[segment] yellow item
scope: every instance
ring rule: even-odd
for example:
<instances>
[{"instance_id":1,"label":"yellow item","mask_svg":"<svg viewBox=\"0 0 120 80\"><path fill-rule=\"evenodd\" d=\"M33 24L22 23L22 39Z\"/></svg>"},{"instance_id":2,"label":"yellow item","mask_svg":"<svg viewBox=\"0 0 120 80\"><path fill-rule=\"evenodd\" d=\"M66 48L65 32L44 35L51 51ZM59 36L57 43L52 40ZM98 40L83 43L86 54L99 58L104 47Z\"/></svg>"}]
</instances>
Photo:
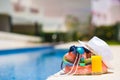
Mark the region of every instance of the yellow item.
<instances>
[{"instance_id":1,"label":"yellow item","mask_svg":"<svg viewBox=\"0 0 120 80\"><path fill-rule=\"evenodd\" d=\"M100 56L92 56L92 73L102 73L102 57Z\"/></svg>"}]
</instances>

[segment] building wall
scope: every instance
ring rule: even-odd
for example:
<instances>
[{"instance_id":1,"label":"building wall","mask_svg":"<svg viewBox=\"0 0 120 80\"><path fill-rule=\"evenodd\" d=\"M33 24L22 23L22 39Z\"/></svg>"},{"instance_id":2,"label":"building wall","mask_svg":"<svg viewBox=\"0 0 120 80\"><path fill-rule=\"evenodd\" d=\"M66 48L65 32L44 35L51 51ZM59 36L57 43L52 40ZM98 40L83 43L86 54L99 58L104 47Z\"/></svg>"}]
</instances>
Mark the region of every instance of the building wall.
<instances>
[{"instance_id":1,"label":"building wall","mask_svg":"<svg viewBox=\"0 0 120 80\"><path fill-rule=\"evenodd\" d=\"M120 14L119 16L120 12L120 1L118 0L92 0L91 4L92 6L92 22L93 24L98 26L103 25L111 25L116 23L120 21Z\"/></svg>"},{"instance_id":2,"label":"building wall","mask_svg":"<svg viewBox=\"0 0 120 80\"><path fill-rule=\"evenodd\" d=\"M14 17L17 18L22 18L29 21L34 22L41 22L43 17L42 8L37 2L33 0L9 0L11 1L10 5L11 3L12 9L11 15L14 19ZM39 7L37 6L39 5Z\"/></svg>"},{"instance_id":3,"label":"building wall","mask_svg":"<svg viewBox=\"0 0 120 80\"><path fill-rule=\"evenodd\" d=\"M87 18L90 17L91 11L90 13L91 9L91 0L37 0L35 1L39 1L40 5L42 5L44 8L44 16L49 17L63 17L64 15L64 17L68 15L72 15L78 17L79 18L81 22L85 22L89 19Z\"/></svg>"},{"instance_id":4,"label":"building wall","mask_svg":"<svg viewBox=\"0 0 120 80\"><path fill-rule=\"evenodd\" d=\"M110 11L112 19L112 22L115 23L120 22L120 1L119 4L113 5L111 6Z\"/></svg>"},{"instance_id":5,"label":"building wall","mask_svg":"<svg viewBox=\"0 0 120 80\"><path fill-rule=\"evenodd\" d=\"M44 17L44 21L43 24L42 22L43 26L42 30L45 32L66 32L67 30L65 24L65 18L63 17Z\"/></svg>"},{"instance_id":6,"label":"building wall","mask_svg":"<svg viewBox=\"0 0 120 80\"><path fill-rule=\"evenodd\" d=\"M10 14L11 10L12 6L11 8L10 0L0 0L0 14L4 13L5 14Z\"/></svg>"}]
</instances>

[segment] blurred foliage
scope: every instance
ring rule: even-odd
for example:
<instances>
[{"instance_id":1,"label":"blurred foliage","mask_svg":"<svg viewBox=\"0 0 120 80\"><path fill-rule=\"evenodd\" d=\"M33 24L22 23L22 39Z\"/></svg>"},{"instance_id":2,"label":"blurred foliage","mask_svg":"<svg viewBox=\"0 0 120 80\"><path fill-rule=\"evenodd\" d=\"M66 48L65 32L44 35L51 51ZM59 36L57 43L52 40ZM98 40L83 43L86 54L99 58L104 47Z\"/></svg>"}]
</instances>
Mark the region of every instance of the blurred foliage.
<instances>
[{"instance_id":1,"label":"blurred foliage","mask_svg":"<svg viewBox=\"0 0 120 80\"><path fill-rule=\"evenodd\" d=\"M119 28L115 25L110 25L112 26L104 26L96 27L94 34L96 36L97 36L102 39L108 41L108 40L111 41L117 41L117 32L118 34L117 28Z\"/></svg>"},{"instance_id":2,"label":"blurred foliage","mask_svg":"<svg viewBox=\"0 0 120 80\"><path fill-rule=\"evenodd\" d=\"M30 35L34 35L35 33L35 29L34 25L28 24L27 25L21 24L16 24L12 26L12 32L17 33Z\"/></svg>"},{"instance_id":3,"label":"blurred foliage","mask_svg":"<svg viewBox=\"0 0 120 80\"><path fill-rule=\"evenodd\" d=\"M42 24L38 24L36 23L34 24L14 24L12 27L12 32L17 33L30 35L34 35L39 36L42 32Z\"/></svg>"},{"instance_id":4,"label":"blurred foliage","mask_svg":"<svg viewBox=\"0 0 120 80\"><path fill-rule=\"evenodd\" d=\"M116 41L105 41L110 45L120 45L120 42Z\"/></svg>"},{"instance_id":5,"label":"blurred foliage","mask_svg":"<svg viewBox=\"0 0 120 80\"><path fill-rule=\"evenodd\" d=\"M67 32L66 36L68 40L66 41L74 41L74 38L75 40L77 36L76 35L77 30L80 24L80 23L79 19L75 16L71 15L67 15L65 22L65 24L67 28L68 32Z\"/></svg>"},{"instance_id":6,"label":"blurred foliage","mask_svg":"<svg viewBox=\"0 0 120 80\"><path fill-rule=\"evenodd\" d=\"M116 43L118 40L118 27L120 27L120 26L117 25L119 24L108 26L94 26L91 24L90 23L91 19L87 22L89 23L80 23L79 19L77 17L70 15L69 14L66 18L66 23L65 23L68 29L69 30L65 33L57 32L50 33L46 33L42 31L42 25L40 24L28 25L30 24L26 25L14 25L12 29L13 29L13 32L18 33L33 35L36 35L42 37L44 42L67 42L80 40L84 40L86 41L90 39L94 36L97 36L102 39L106 41L111 44L116 44Z\"/></svg>"},{"instance_id":7,"label":"blurred foliage","mask_svg":"<svg viewBox=\"0 0 120 80\"><path fill-rule=\"evenodd\" d=\"M44 42L59 42L64 41L64 42L68 40L66 36L67 36L66 33L44 33L44 32L39 35L43 38ZM53 35L56 35L56 38L54 40Z\"/></svg>"},{"instance_id":8,"label":"blurred foliage","mask_svg":"<svg viewBox=\"0 0 120 80\"><path fill-rule=\"evenodd\" d=\"M72 27L77 29L75 31L74 29L71 33L70 30L68 32L64 33L59 33L61 32L57 33L59 32L55 33L47 33L41 32L40 35L41 36L43 37L45 42L62 42L60 41L67 42L81 40L87 41L93 37L93 36L97 36L102 39L106 41L110 44L116 44L120 43L116 41L118 41L118 27L119 27L118 24L113 25L109 26L98 26L100 27L94 26L90 24L87 28L86 30L89 31L84 33L84 35L80 30L78 26L76 24L76 28L75 26ZM53 35L56 35L56 39L53 39ZM83 25L82 27L84 27Z\"/></svg>"},{"instance_id":9,"label":"blurred foliage","mask_svg":"<svg viewBox=\"0 0 120 80\"><path fill-rule=\"evenodd\" d=\"M75 16L71 15L68 15L66 18L66 19L65 23L68 29L68 30L72 31L73 30L77 27L78 27L80 23L79 19Z\"/></svg>"}]
</instances>

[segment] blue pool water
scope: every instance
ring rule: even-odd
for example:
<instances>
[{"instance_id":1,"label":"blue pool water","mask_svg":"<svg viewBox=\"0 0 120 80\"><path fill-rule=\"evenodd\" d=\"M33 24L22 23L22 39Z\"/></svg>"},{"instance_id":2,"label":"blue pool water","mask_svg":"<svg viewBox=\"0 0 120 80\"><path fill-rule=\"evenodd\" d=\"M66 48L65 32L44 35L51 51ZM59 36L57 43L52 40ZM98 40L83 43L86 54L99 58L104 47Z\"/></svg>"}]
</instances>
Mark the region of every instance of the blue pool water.
<instances>
[{"instance_id":1,"label":"blue pool water","mask_svg":"<svg viewBox=\"0 0 120 80\"><path fill-rule=\"evenodd\" d=\"M47 77L59 71L60 70L60 66L63 55L68 51L66 50L56 50L52 48L43 49L35 48L30 48L32 49L20 50L16 50L0 51L0 80L46 80Z\"/></svg>"}]
</instances>

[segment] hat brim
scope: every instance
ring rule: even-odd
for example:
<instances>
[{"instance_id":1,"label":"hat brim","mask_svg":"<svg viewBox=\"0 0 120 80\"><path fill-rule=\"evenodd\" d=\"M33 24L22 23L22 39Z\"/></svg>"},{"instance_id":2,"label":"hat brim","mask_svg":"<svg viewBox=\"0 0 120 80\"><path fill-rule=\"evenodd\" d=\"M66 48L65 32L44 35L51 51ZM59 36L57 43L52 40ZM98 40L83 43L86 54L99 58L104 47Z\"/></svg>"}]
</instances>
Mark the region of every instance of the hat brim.
<instances>
[{"instance_id":1,"label":"hat brim","mask_svg":"<svg viewBox=\"0 0 120 80\"><path fill-rule=\"evenodd\" d=\"M84 42L79 40L77 41L81 44L80 45L84 47L92 52L96 52L94 51L93 50L87 43L88 42Z\"/></svg>"}]
</instances>

